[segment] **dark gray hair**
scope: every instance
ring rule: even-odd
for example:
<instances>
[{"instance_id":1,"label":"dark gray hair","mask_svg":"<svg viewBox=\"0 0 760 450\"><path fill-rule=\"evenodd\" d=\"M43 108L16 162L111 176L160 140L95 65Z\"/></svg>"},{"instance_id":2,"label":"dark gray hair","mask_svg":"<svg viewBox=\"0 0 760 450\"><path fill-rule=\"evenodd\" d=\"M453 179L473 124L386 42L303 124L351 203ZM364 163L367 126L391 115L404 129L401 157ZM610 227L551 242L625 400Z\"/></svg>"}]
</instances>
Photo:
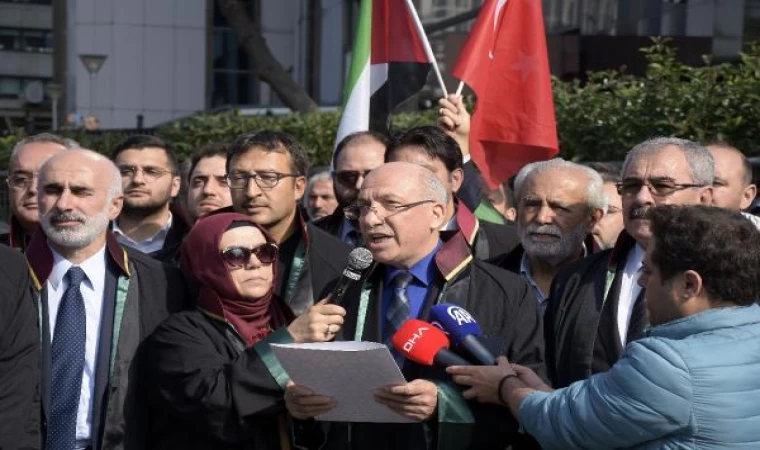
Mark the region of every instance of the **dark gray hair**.
<instances>
[{"instance_id":1,"label":"dark gray hair","mask_svg":"<svg viewBox=\"0 0 760 450\"><path fill-rule=\"evenodd\" d=\"M50 133L43 133L35 135L29 136L17 142L12 149L11 158L15 157L22 147L31 143L51 143L58 144L64 147L68 150L73 149L80 148L79 143L72 139L66 138Z\"/></svg>"},{"instance_id":2,"label":"dark gray hair","mask_svg":"<svg viewBox=\"0 0 760 450\"><path fill-rule=\"evenodd\" d=\"M689 165L693 183L705 186L712 186L714 179L714 161L712 156L706 147L700 144L690 140L673 137L655 137L642 142L637 145L627 153L623 164L622 173L624 176L631 161L640 155L657 153L666 147L675 146L679 148L684 154Z\"/></svg>"},{"instance_id":3,"label":"dark gray hair","mask_svg":"<svg viewBox=\"0 0 760 450\"><path fill-rule=\"evenodd\" d=\"M590 208L595 209L600 209L606 212L608 202L603 190L603 180L599 173L588 167L559 158L555 158L547 161L540 161L528 164L522 168L516 177L514 185L514 195L518 205L521 194L522 187L527 178L532 175L557 170L570 170L582 173L588 178L587 193L587 203Z\"/></svg>"}]
</instances>

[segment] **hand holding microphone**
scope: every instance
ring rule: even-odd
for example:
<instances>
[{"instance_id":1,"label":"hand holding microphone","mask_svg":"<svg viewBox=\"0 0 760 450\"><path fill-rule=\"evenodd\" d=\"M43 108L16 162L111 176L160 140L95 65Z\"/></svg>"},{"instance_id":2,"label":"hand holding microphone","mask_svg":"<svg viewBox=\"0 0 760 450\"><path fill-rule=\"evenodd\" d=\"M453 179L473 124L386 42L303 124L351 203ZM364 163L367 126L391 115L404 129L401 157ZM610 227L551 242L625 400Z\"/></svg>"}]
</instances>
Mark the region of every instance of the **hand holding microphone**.
<instances>
[{"instance_id":1,"label":"hand holding microphone","mask_svg":"<svg viewBox=\"0 0 760 450\"><path fill-rule=\"evenodd\" d=\"M373 262L373 257L370 251L363 247L356 247L349 254L347 264L340 277L337 283L328 297L330 303L341 305L348 289L360 283L363 272L371 266Z\"/></svg>"}]
</instances>

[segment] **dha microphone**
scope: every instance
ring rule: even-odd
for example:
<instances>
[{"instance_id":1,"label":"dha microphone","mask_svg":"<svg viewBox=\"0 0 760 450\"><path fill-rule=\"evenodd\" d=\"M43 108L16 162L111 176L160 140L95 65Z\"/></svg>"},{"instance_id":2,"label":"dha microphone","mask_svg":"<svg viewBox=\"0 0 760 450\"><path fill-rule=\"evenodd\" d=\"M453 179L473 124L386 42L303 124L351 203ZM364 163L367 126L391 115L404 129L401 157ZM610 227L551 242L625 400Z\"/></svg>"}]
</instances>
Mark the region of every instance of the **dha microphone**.
<instances>
[{"instance_id":1,"label":"dha microphone","mask_svg":"<svg viewBox=\"0 0 760 450\"><path fill-rule=\"evenodd\" d=\"M492 365L496 364L496 359L491 353L477 338L482 335L482 330L470 313L457 305L442 303L432 307L429 315L431 323L441 328L448 336L451 342L454 347L463 349L481 365Z\"/></svg>"},{"instance_id":2,"label":"dha microphone","mask_svg":"<svg viewBox=\"0 0 760 450\"><path fill-rule=\"evenodd\" d=\"M467 361L449 350L449 340L441 330L426 322L411 318L402 325L392 338L392 343L395 349L405 357L419 364L427 366L435 365L445 367L456 365L472 365Z\"/></svg>"},{"instance_id":3,"label":"dha microphone","mask_svg":"<svg viewBox=\"0 0 760 450\"><path fill-rule=\"evenodd\" d=\"M329 303L341 304L346 291L353 285L359 282L364 271L372 265L373 261L373 257L370 251L363 247L356 247L349 253L347 265L343 271L341 276L336 285L333 289L329 296Z\"/></svg>"}]
</instances>

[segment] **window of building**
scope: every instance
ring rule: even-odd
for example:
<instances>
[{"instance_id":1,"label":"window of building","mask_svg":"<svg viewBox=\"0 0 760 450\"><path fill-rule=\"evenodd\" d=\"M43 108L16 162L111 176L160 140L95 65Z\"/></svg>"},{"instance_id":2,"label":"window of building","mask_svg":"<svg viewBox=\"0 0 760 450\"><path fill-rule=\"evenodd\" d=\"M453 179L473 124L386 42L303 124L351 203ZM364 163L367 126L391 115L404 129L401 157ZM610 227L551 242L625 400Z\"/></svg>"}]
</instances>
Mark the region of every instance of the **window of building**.
<instances>
[{"instance_id":1,"label":"window of building","mask_svg":"<svg viewBox=\"0 0 760 450\"><path fill-rule=\"evenodd\" d=\"M25 88L31 83L38 82L42 82L44 87L44 98L48 100L47 87L52 80L43 78L27 77L0 76L0 98L9 99L20 99Z\"/></svg>"},{"instance_id":2,"label":"window of building","mask_svg":"<svg viewBox=\"0 0 760 450\"><path fill-rule=\"evenodd\" d=\"M53 34L51 30L29 29L0 27L0 50L6 50L30 52L45 53L53 53Z\"/></svg>"},{"instance_id":3,"label":"window of building","mask_svg":"<svg viewBox=\"0 0 760 450\"><path fill-rule=\"evenodd\" d=\"M11 3L30 4L52 5L52 0L0 0L0 3Z\"/></svg>"}]
</instances>

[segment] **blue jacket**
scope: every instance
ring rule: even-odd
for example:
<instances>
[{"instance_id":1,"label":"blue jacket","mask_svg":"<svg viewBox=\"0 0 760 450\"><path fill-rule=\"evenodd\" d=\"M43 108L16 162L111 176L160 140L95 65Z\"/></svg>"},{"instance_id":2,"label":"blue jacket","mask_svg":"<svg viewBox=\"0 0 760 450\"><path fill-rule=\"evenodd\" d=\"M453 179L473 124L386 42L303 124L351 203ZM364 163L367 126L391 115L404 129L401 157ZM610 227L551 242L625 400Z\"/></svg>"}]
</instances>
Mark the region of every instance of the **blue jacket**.
<instances>
[{"instance_id":1,"label":"blue jacket","mask_svg":"<svg viewBox=\"0 0 760 450\"><path fill-rule=\"evenodd\" d=\"M655 449L760 449L760 306L756 305L713 309L649 329L645 338L628 344L622 358L610 370L551 393L537 392L525 397L520 406L520 417L524 430L534 436L545 449L601 449L624 448Z\"/></svg>"}]
</instances>

